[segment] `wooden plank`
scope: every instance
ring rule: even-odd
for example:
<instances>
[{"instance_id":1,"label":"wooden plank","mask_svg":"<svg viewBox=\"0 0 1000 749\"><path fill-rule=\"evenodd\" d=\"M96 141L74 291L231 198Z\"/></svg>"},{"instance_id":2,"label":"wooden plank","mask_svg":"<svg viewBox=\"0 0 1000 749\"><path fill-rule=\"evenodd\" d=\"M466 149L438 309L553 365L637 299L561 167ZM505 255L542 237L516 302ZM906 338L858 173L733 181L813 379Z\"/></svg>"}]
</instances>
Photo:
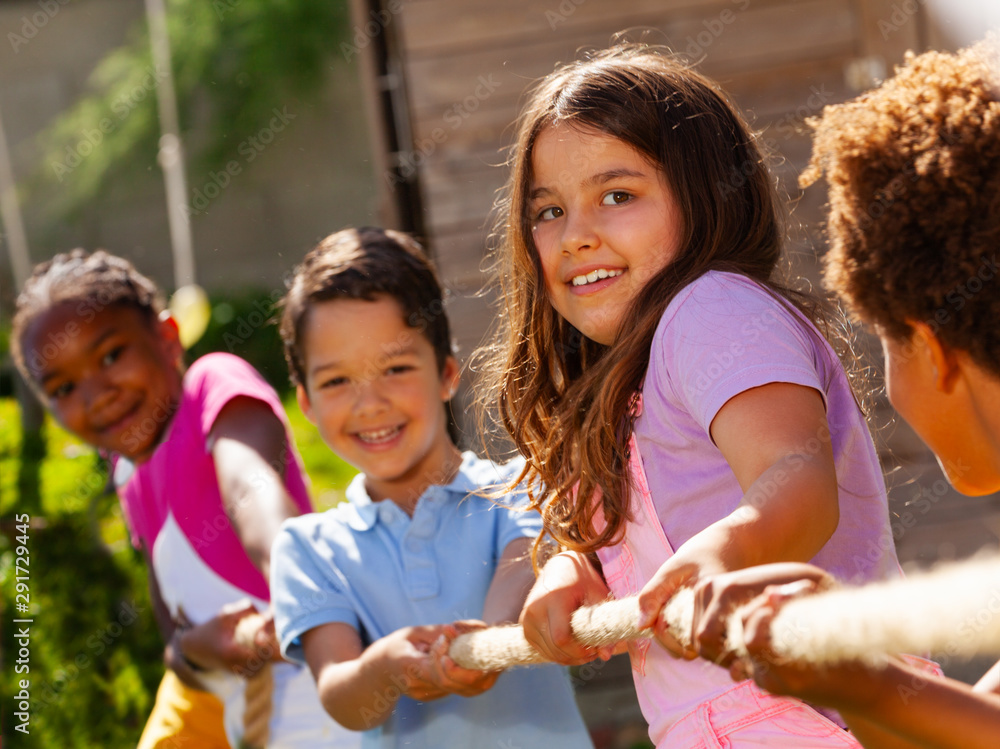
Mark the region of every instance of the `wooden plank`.
<instances>
[{"instance_id":1,"label":"wooden plank","mask_svg":"<svg viewBox=\"0 0 1000 749\"><path fill-rule=\"evenodd\" d=\"M844 68L852 58L843 55L764 70L754 70L731 76L719 81L757 128L779 125L783 135L793 122L818 113L825 104L842 101L853 94L844 82ZM422 169L433 171L445 165L470 159L489 165L500 164L505 157L504 147L509 145L514 136L513 122L517 111L504 103L492 99L483 102L481 108L471 112L464 110L465 119L460 119L453 108L426 118L415 119L413 123L417 148L421 153Z\"/></svg>"},{"instance_id":2,"label":"wooden plank","mask_svg":"<svg viewBox=\"0 0 1000 749\"><path fill-rule=\"evenodd\" d=\"M426 217L429 231L437 232L459 226L467 228L475 228L484 224L494 201L496 191L502 184L506 174L498 168L489 173L470 171L458 178L428 183L422 181L422 188L425 199Z\"/></svg>"},{"instance_id":3,"label":"wooden plank","mask_svg":"<svg viewBox=\"0 0 1000 749\"><path fill-rule=\"evenodd\" d=\"M743 92L734 97L738 102L751 104L754 127L763 131L764 142L772 149L782 153L776 171L795 190L795 182L809 156L808 137L803 126L804 117L818 115L824 105L844 100L850 94L843 82L842 65L845 58L835 58L810 65L781 68L764 74L747 75L733 82L733 87ZM507 169L500 165L503 158L502 144L495 139L497 127L489 131L489 137L477 142L474 137L476 132L471 125L456 132L453 137L466 137L459 146L449 139L427 155L420 167L421 180L427 204L429 224L437 231L447 231L459 226L481 225L492 205L496 190L506 179ZM497 109L491 116L495 118L514 116ZM796 159L789 158L792 149L798 149ZM795 172L786 176L781 173L789 168Z\"/></svg>"},{"instance_id":4,"label":"wooden plank","mask_svg":"<svg viewBox=\"0 0 1000 749\"><path fill-rule=\"evenodd\" d=\"M900 0L855 0L859 7L861 54L865 56L877 56L885 62L888 71L891 72L892 66L902 63L904 54L908 50L920 50L920 27L926 12L922 3L912 0L912 5Z\"/></svg>"},{"instance_id":5,"label":"wooden plank","mask_svg":"<svg viewBox=\"0 0 1000 749\"><path fill-rule=\"evenodd\" d=\"M716 19L720 30L717 37L704 25L708 20L701 16L659 20L658 28L664 42L671 43L676 49L702 55L701 69L712 76L757 67L768 67L838 54L851 54L856 46L857 21L853 8L838 0L807 0L799 3L773 5L735 15L729 26ZM469 52L410 59L408 66L408 85L416 116L440 112L478 95L487 95L500 101L517 100L530 82L552 71L558 60L569 61L578 58L580 49L605 48L614 31L614 27L569 37L551 34L535 38L528 36L516 46L482 47Z\"/></svg>"},{"instance_id":6,"label":"wooden plank","mask_svg":"<svg viewBox=\"0 0 1000 749\"><path fill-rule=\"evenodd\" d=\"M736 12L743 8L768 2L788 2L788 0L629 0L628 4L585 0L566 0L542 3L531 0L514 0L499 4L491 0L424 0L404 3L401 21L406 47L413 60L423 57L466 52L488 46L518 45L525 37L592 30L616 30L644 23L648 18L663 18L675 13L694 12L706 17L730 9ZM440 33L442 29L448 29L446 36Z\"/></svg>"},{"instance_id":7,"label":"wooden plank","mask_svg":"<svg viewBox=\"0 0 1000 749\"><path fill-rule=\"evenodd\" d=\"M459 228L455 230L444 230L436 235L434 246L434 258L442 277L447 279L450 285L473 289L481 287L486 281L485 269L488 228L463 229Z\"/></svg>"}]
</instances>

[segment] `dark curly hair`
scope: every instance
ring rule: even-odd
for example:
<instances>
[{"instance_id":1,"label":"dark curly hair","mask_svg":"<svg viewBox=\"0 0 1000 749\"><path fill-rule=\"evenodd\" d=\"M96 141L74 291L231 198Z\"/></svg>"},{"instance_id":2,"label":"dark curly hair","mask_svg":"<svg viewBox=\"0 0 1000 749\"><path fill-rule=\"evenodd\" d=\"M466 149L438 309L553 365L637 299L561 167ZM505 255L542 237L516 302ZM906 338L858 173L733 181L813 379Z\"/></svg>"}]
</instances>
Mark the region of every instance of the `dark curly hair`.
<instances>
[{"instance_id":1,"label":"dark curly hair","mask_svg":"<svg viewBox=\"0 0 1000 749\"><path fill-rule=\"evenodd\" d=\"M967 352L979 366L1000 376L1000 299L997 263L1000 256L1000 58L996 37L954 54L931 52L915 56L910 52L892 79L856 100L826 108L821 117L808 122L815 132L811 164L799 181L804 188L825 174L829 187L829 252L826 259L826 285L841 295L853 314L895 340L909 340L914 322L925 322L947 347Z\"/></svg>"},{"instance_id":2,"label":"dark curly hair","mask_svg":"<svg viewBox=\"0 0 1000 749\"><path fill-rule=\"evenodd\" d=\"M156 284L137 270L130 261L102 250L89 253L82 249L75 249L67 253L59 253L50 260L37 264L18 297L12 324L11 351L15 364L28 383L34 383L26 358L22 339L31 322L44 312L60 304L71 303L76 305L76 312L81 320L88 321L103 309L115 306L128 306L138 310L153 323L165 307L164 295ZM31 356L45 359L45 352L32 352Z\"/></svg>"}]
</instances>

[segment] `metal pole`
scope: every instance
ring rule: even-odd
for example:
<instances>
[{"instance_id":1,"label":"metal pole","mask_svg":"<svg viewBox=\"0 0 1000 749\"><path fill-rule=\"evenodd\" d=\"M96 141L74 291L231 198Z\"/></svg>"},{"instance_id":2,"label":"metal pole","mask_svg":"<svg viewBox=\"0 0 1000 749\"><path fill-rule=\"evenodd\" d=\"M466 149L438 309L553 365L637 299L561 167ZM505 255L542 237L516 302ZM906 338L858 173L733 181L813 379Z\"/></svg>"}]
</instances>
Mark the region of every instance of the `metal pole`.
<instances>
[{"instance_id":1,"label":"metal pole","mask_svg":"<svg viewBox=\"0 0 1000 749\"><path fill-rule=\"evenodd\" d=\"M189 215L186 209L187 193L183 147L179 134L179 122L166 21L166 12L163 0L145 0L154 67L163 77L160 85L156 88L161 134L158 159L164 174L174 266L175 286L179 288L195 282L195 268L193 246Z\"/></svg>"},{"instance_id":2,"label":"metal pole","mask_svg":"<svg viewBox=\"0 0 1000 749\"><path fill-rule=\"evenodd\" d=\"M10 259L15 284L19 290L31 273L31 265L26 236L19 207L14 176L7 145L7 140L3 124L2 113L0 113L0 215L6 230L4 237Z\"/></svg>"}]
</instances>

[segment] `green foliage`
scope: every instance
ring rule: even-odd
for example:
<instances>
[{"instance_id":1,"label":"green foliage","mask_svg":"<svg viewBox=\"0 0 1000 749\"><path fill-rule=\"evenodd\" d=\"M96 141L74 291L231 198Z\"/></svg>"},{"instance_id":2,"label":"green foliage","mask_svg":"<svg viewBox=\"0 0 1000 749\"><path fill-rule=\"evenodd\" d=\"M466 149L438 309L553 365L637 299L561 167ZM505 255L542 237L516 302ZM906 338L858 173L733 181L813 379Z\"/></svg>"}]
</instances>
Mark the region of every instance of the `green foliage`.
<instances>
[{"instance_id":1,"label":"green foliage","mask_svg":"<svg viewBox=\"0 0 1000 749\"><path fill-rule=\"evenodd\" d=\"M162 672L162 647L151 613L144 566L138 554L131 549L115 497L105 492L108 466L94 452L48 420L42 432L43 458L25 457L16 401L0 398L0 528L0 598L4 612L15 612L15 548L27 541L30 611L17 616L31 618L27 673L14 672L21 646L14 638L21 624L2 627L2 650L7 656L0 693L4 714L3 740L17 747L134 747L151 706L154 691ZM15 731L14 700L22 679L30 680L30 732L27 736ZM27 511L19 490L33 481L42 511ZM29 529L14 521L21 514L32 515Z\"/></svg>"},{"instance_id":2,"label":"green foliage","mask_svg":"<svg viewBox=\"0 0 1000 749\"><path fill-rule=\"evenodd\" d=\"M191 184L203 183L208 172L233 158L238 142L258 133L273 117L272 111L317 94L334 51L347 30L348 9L345 0L318 2L303 0L167 0L167 22L182 134L191 157ZM59 212L78 210L117 183L124 183L155 166L160 132L155 91L164 76L152 64L147 28L143 24L133 29L126 44L108 55L96 68L87 84L91 91L41 135L44 167L33 182ZM65 187L60 199L52 202L54 182ZM207 133L207 137L190 137L194 131Z\"/></svg>"}]
</instances>

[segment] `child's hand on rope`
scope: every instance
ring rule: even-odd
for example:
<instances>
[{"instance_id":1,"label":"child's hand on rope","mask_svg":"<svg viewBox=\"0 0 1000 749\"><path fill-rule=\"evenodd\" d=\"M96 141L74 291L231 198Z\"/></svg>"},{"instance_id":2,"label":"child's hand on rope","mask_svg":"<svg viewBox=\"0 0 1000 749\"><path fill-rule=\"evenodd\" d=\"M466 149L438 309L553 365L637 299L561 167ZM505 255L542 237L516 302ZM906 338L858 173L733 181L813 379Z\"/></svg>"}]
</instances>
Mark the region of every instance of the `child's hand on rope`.
<instances>
[{"instance_id":1,"label":"child's hand on rope","mask_svg":"<svg viewBox=\"0 0 1000 749\"><path fill-rule=\"evenodd\" d=\"M662 610L681 588L692 587L705 578L723 572L725 568L718 564L711 553L703 553L688 543L665 562L637 595L640 614L638 625L640 629L652 628L653 637L672 655L690 661L698 656L698 651L692 646L689 632L687 642L683 642L670 631Z\"/></svg>"},{"instance_id":2,"label":"child's hand on rope","mask_svg":"<svg viewBox=\"0 0 1000 749\"><path fill-rule=\"evenodd\" d=\"M431 674L436 684L450 693L458 694L465 697L473 697L492 689L501 671L482 671L465 669L458 666L449 656L449 650L455 638L465 633L486 628L485 622L474 620L461 620L441 627L441 634L432 646L430 653Z\"/></svg>"},{"instance_id":3,"label":"child's hand on rope","mask_svg":"<svg viewBox=\"0 0 1000 749\"><path fill-rule=\"evenodd\" d=\"M572 636L571 617L574 611L582 606L600 603L608 598L609 590L603 578L585 555L567 551L553 556L541 571L535 584L528 595L519 620L527 640L546 660L566 665L580 665L599 657L606 660L614 654L614 647L594 648L582 645Z\"/></svg>"},{"instance_id":4,"label":"child's hand on rope","mask_svg":"<svg viewBox=\"0 0 1000 749\"><path fill-rule=\"evenodd\" d=\"M846 710L873 703L887 690L881 682L887 675L884 670L871 669L856 661L821 667L815 665L790 662L776 655L771 637L771 623L786 602L804 595L809 595L829 586L830 576L824 573L820 579L805 579L801 576L783 584L778 581L779 575L772 576L776 583L765 587L762 593L744 605L736 612L742 628L743 644L747 655L730 657L730 675L736 682L750 677L762 688L774 694L792 696L803 700ZM776 567L785 565L766 565Z\"/></svg>"},{"instance_id":5,"label":"child's hand on rope","mask_svg":"<svg viewBox=\"0 0 1000 749\"><path fill-rule=\"evenodd\" d=\"M393 683L402 685L402 691L406 696L419 701L428 701L438 699L453 693L465 696L473 696L491 688L500 672L486 672L463 669L456 665L447 655L451 642L461 633L485 626L482 622L457 622L452 624L419 626L402 628L380 639L377 644L381 652L379 657L388 669L397 676Z\"/></svg>"},{"instance_id":6,"label":"child's hand on rope","mask_svg":"<svg viewBox=\"0 0 1000 749\"><path fill-rule=\"evenodd\" d=\"M694 607L691 634L692 646L699 656L728 668L736 657L726 639L728 619L738 607L754 599L769 587L804 581L822 590L833 584L833 578L826 571L808 564L793 562L785 562L758 566L715 575L704 578L694 585Z\"/></svg>"},{"instance_id":7,"label":"child's hand on rope","mask_svg":"<svg viewBox=\"0 0 1000 749\"><path fill-rule=\"evenodd\" d=\"M260 615L251 601L247 600L224 606L216 616L198 625L191 624L183 610L179 610L174 641L175 647L184 660L197 670L228 670L246 676L252 675L265 663L277 657L279 653L274 637L273 619L270 623L270 636L267 635L267 619ZM244 630L253 632L252 638L236 636L241 624Z\"/></svg>"}]
</instances>

